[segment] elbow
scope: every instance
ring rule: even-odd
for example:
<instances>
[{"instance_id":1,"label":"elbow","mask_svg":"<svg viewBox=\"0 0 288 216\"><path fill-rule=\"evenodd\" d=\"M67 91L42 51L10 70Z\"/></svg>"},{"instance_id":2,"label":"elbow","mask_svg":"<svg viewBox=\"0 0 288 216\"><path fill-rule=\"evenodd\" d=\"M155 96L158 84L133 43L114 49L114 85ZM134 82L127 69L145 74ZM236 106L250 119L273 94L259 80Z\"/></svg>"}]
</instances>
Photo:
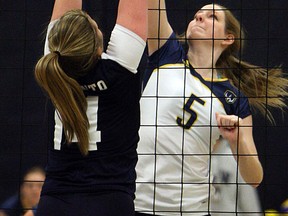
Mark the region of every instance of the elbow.
<instances>
[{"instance_id":1,"label":"elbow","mask_svg":"<svg viewBox=\"0 0 288 216\"><path fill-rule=\"evenodd\" d=\"M244 166L241 170L240 168L240 174L242 177L245 183L250 185L254 188L256 188L260 185L263 180L264 172L263 174L263 169L260 162L258 161L257 165L248 167L246 165L245 169ZM255 167L252 169L250 168Z\"/></svg>"},{"instance_id":2,"label":"elbow","mask_svg":"<svg viewBox=\"0 0 288 216\"><path fill-rule=\"evenodd\" d=\"M261 184L262 180L261 180L259 181L258 181L254 183L250 183L250 185L254 188L256 188Z\"/></svg>"},{"instance_id":3,"label":"elbow","mask_svg":"<svg viewBox=\"0 0 288 216\"><path fill-rule=\"evenodd\" d=\"M261 183L263 179L263 176L256 176L258 177L253 177L253 179L250 178L246 180L244 180L245 182L254 188L257 188Z\"/></svg>"},{"instance_id":4,"label":"elbow","mask_svg":"<svg viewBox=\"0 0 288 216\"><path fill-rule=\"evenodd\" d=\"M257 188L261 183L263 179L263 169L262 172L256 177L254 182L256 183L253 183L252 187L255 188Z\"/></svg>"},{"instance_id":5,"label":"elbow","mask_svg":"<svg viewBox=\"0 0 288 216\"><path fill-rule=\"evenodd\" d=\"M255 171L252 175L248 175L250 176L246 178L245 182L250 185L254 188L256 188L260 185L263 180L263 172L262 165L256 173Z\"/></svg>"}]
</instances>

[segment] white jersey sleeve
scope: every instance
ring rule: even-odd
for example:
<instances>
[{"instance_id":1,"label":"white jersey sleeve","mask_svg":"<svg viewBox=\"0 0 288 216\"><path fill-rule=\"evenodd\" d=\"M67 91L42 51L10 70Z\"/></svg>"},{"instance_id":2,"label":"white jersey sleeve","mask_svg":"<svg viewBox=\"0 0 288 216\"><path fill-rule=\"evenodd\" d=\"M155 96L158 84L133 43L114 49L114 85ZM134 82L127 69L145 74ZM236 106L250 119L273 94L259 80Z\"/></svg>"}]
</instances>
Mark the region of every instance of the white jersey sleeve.
<instances>
[{"instance_id":1,"label":"white jersey sleeve","mask_svg":"<svg viewBox=\"0 0 288 216\"><path fill-rule=\"evenodd\" d=\"M137 67L138 67L144 51L146 44L144 40L139 36L133 32L122 26L118 24L116 24L111 34L111 36L106 53L103 53L102 56L103 59L109 59L115 61L130 71L134 73L137 73Z\"/></svg>"},{"instance_id":2,"label":"white jersey sleeve","mask_svg":"<svg viewBox=\"0 0 288 216\"><path fill-rule=\"evenodd\" d=\"M44 50L44 55L47 55L49 52L50 54L50 52L48 44L48 36L51 30L54 25L58 20L57 18L57 20L53 20L53 21L49 23L47 30L45 41Z\"/></svg>"}]
</instances>

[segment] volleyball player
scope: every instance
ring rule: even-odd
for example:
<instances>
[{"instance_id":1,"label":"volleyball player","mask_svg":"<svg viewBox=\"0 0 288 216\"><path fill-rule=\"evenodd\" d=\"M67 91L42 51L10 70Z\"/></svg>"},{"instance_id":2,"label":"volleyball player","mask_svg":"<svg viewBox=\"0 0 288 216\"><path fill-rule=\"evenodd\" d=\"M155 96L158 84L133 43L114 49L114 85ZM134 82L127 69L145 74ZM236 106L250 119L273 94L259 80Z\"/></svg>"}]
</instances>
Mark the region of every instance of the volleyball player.
<instances>
[{"instance_id":1,"label":"volleyball player","mask_svg":"<svg viewBox=\"0 0 288 216\"><path fill-rule=\"evenodd\" d=\"M72 215L130 216L134 215L134 204L135 180L136 176L135 167L137 160L136 148L139 137L138 133L140 116L139 112L140 86L140 76L136 71L146 45L145 41L147 36L147 2L143 0L119 0L117 19L106 53L103 52L103 38L102 33L97 24L88 14L81 10L82 0L56 0L48 30L44 56L37 63L35 69L35 76L38 83L46 92L55 108L54 119L53 136L50 141L46 180L43 187L37 215L42 216Z\"/></svg>"},{"instance_id":2,"label":"volleyball player","mask_svg":"<svg viewBox=\"0 0 288 216\"><path fill-rule=\"evenodd\" d=\"M263 170L257 154L252 132L252 113L249 105L256 107L264 114L267 106L280 107L286 106L281 96L287 96L286 88L288 83L282 76L282 71L277 69L269 70L269 77L266 69L257 67L237 59L244 37L239 24L231 12L219 5L207 5L197 12L193 20L189 23L186 33L186 37L188 45L188 54L184 51L167 20L165 1L149 0L148 24L149 22L148 44L150 77L148 75L141 101L141 116L140 139L138 147L139 160L136 168L137 172L136 196L135 203L137 215L209 215L210 205L209 198L213 193L212 183L213 177L210 172L210 156L220 139L226 139L229 143L244 181L256 187L261 183L263 176Z\"/></svg>"}]
</instances>

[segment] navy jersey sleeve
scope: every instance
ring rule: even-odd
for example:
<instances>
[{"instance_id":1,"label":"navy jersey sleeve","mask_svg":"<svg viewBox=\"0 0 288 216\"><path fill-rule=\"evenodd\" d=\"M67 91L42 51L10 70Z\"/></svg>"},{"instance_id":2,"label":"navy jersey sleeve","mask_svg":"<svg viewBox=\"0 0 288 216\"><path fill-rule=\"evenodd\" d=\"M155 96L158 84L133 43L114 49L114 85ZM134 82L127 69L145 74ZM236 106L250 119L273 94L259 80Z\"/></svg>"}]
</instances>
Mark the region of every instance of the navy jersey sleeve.
<instances>
[{"instance_id":1,"label":"navy jersey sleeve","mask_svg":"<svg viewBox=\"0 0 288 216\"><path fill-rule=\"evenodd\" d=\"M143 86L146 86L150 76L154 69L161 67L163 65L171 63L177 63L182 62L186 55L184 50L182 46L176 37L175 33L172 33L170 37L164 45L158 50L148 57L148 60L146 70L143 77Z\"/></svg>"},{"instance_id":2,"label":"navy jersey sleeve","mask_svg":"<svg viewBox=\"0 0 288 216\"><path fill-rule=\"evenodd\" d=\"M176 37L175 33L172 33L172 34L165 44L158 50L151 55L148 59L148 68L153 70L154 69L166 64L182 62L185 56L184 50L183 50L182 46Z\"/></svg>"},{"instance_id":3,"label":"navy jersey sleeve","mask_svg":"<svg viewBox=\"0 0 288 216\"><path fill-rule=\"evenodd\" d=\"M251 115L251 109L250 107L248 98L241 92L235 87L231 85L229 81L224 81L226 82L221 82L214 84L217 88L213 88L213 93L221 100L227 114L228 115L234 115L238 116L243 119L250 115Z\"/></svg>"},{"instance_id":4,"label":"navy jersey sleeve","mask_svg":"<svg viewBox=\"0 0 288 216\"><path fill-rule=\"evenodd\" d=\"M234 110L234 115L236 115L243 119L247 117L252 114L251 111L251 109L249 103L248 98L240 92L240 93L238 97L238 104L236 104L236 108Z\"/></svg>"}]
</instances>

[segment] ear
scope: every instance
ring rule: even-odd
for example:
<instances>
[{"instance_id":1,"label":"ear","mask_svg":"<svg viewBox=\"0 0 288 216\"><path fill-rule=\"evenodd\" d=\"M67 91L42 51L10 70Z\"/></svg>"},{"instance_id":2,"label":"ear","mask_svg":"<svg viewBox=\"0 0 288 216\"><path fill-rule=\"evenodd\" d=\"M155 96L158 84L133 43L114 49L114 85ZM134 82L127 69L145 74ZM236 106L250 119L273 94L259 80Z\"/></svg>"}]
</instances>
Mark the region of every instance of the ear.
<instances>
[{"instance_id":1,"label":"ear","mask_svg":"<svg viewBox=\"0 0 288 216\"><path fill-rule=\"evenodd\" d=\"M101 47L100 45L97 49L96 53L98 57L99 56L100 57L102 55L103 51L102 45Z\"/></svg>"},{"instance_id":2,"label":"ear","mask_svg":"<svg viewBox=\"0 0 288 216\"><path fill-rule=\"evenodd\" d=\"M233 34L227 34L225 39L222 41L222 45L224 45L228 46L234 43L234 40L235 38Z\"/></svg>"}]
</instances>

